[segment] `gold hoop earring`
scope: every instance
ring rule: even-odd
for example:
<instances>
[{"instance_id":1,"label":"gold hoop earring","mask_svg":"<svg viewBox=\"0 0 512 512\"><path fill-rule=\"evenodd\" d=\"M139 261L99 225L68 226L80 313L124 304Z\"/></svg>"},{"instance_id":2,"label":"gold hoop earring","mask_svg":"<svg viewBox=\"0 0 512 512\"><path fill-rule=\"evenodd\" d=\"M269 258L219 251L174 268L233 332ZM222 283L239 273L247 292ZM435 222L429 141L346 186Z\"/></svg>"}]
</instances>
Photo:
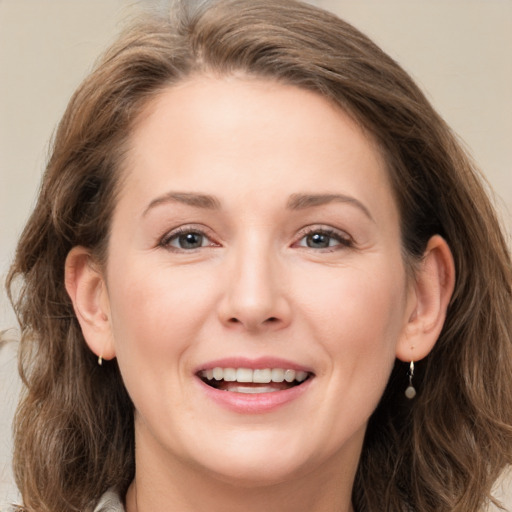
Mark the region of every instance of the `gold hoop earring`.
<instances>
[{"instance_id":1,"label":"gold hoop earring","mask_svg":"<svg viewBox=\"0 0 512 512\"><path fill-rule=\"evenodd\" d=\"M416 395L416 391L413 385L412 384L412 379L414 375L414 363L415 362L411 361L408 373L409 381L409 385L406 389L405 392L405 396L409 399L413 399Z\"/></svg>"}]
</instances>

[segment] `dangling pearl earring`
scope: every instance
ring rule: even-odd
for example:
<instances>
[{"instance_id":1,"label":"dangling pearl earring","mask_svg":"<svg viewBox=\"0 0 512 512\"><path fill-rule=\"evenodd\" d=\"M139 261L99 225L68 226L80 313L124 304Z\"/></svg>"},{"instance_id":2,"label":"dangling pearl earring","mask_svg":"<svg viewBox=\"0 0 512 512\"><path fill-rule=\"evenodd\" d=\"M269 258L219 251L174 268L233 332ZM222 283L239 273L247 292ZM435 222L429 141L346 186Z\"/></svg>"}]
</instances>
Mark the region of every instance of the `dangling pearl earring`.
<instances>
[{"instance_id":1,"label":"dangling pearl earring","mask_svg":"<svg viewBox=\"0 0 512 512\"><path fill-rule=\"evenodd\" d=\"M409 399L413 399L416 395L416 391L413 385L412 384L412 379L414 375L414 363L415 362L411 361L410 366L408 373L409 381L409 385L406 389L405 392L405 396Z\"/></svg>"},{"instance_id":2,"label":"dangling pearl earring","mask_svg":"<svg viewBox=\"0 0 512 512\"><path fill-rule=\"evenodd\" d=\"M98 365L102 366L103 359L101 354L98 358Z\"/></svg>"}]
</instances>

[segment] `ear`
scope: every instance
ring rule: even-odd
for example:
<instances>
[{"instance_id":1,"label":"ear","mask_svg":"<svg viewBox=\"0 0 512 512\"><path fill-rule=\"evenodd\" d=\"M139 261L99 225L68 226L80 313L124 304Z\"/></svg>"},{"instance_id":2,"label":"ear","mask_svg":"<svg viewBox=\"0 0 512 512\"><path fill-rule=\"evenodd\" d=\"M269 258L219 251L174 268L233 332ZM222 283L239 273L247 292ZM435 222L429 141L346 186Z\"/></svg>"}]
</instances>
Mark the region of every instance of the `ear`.
<instances>
[{"instance_id":1,"label":"ear","mask_svg":"<svg viewBox=\"0 0 512 512\"><path fill-rule=\"evenodd\" d=\"M412 279L411 287L408 299L407 323L396 348L396 356L401 360L407 362L420 360L427 356L434 346L441 332L445 321L447 309L454 289L455 279L455 268L452 255L448 245L442 237L435 235L429 241L423 257Z\"/></svg>"},{"instance_id":2,"label":"ear","mask_svg":"<svg viewBox=\"0 0 512 512\"><path fill-rule=\"evenodd\" d=\"M80 324L85 340L92 352L102 359L111 359L115 357L115 349L112 334L109 303L106 285L102 274L94 263L90 251L83 247L77 246L68 253L65 264L65 287L72 301L75 313Z\"/></svg>"}]
</instances>

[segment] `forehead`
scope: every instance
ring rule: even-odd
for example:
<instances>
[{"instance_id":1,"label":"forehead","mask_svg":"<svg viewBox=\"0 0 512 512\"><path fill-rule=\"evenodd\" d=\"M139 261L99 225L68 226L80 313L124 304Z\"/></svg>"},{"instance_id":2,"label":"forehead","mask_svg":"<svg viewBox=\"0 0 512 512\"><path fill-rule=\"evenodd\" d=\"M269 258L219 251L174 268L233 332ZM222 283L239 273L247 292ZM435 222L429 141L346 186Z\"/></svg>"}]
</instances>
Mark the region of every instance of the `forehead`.
<instances>
[{"instance_id":1,"label":"forehead","mask_svg":"<svg viewBox=\"0 0 512 512\"><path fill-rule=\"evenodd\" d=\"M241 191L267 194L279 186L292 193L304 191L301 187L313 192L324 193L338 187L353 188L342 192L358 192L358 188L383 187L387 193L390 189L385 162L374 140L340 108L318 93L292 86L265 80L242 77L227 77L217 78L198 76L163 91L149 103L138 120L130 139L125 178L140 195L150 194L166 188L189 192L191 188L214 194L227 192L237 185Z\"/></svg>"}]
</instances>

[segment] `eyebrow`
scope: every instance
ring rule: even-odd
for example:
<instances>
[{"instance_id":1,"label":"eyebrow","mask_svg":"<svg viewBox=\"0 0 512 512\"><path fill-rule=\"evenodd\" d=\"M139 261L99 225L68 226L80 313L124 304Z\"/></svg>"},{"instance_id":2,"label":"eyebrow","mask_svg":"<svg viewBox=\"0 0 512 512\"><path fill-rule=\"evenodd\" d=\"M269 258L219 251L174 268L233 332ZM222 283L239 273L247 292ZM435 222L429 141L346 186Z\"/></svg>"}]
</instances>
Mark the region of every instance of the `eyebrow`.
<instances>
[{"instance_id":1,"label":"eyebrow","mask_svg":"<svg viewBox=\"0 0 512 512\"><path fill-rule=\"evenodd\" d=\"M162 204L171 203L175 202L185 204L193 207L211 210L218 210L221 206L219 200L210 195L191 193L173 192L169 192L152 200L143 212L143 217L153 208Z\"/></svg>"},{"instance_id":2,"label":"eyebrow","mask_svg":"<svg viewBox=\"0 0 512 512\"><path fill-rule=\"evenodd\" d=\"M333 202L338 202L351 204L361 210L370 220L375 221L365 205L353 197L342 194L292 194L288 199L286 207L291 210L301 210L324 205ZM162 204L177 202L198 208L210 210L218 210L222 208L220 202L216 197L205 194L178 192L169 192L152 200L143 213L143 217L153 208Z\"/></svg>"},{"instance_id":3,"label":"eyebrow","mask_svg":"<svg viewBox=\"0 0 512 512\"><path fill-rule=\"evenodd\" d=\"M293 210L300 210L320 206L334 202L346 203L355 206L360 210L371 220L375 222L370 212L366 206L354 197L341 194L292 194L287 203L287 208Z\"/></svg>"}]
</instances>

